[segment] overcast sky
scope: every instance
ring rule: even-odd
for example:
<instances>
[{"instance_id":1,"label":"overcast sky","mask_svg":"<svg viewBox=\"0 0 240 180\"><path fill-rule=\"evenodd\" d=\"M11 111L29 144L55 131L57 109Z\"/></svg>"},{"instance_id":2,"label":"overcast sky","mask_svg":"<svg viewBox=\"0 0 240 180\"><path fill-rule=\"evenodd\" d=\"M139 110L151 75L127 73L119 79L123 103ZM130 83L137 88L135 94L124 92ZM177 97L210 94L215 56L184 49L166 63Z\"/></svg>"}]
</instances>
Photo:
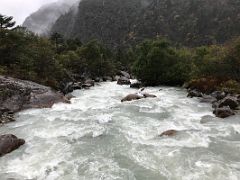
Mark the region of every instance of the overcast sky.
<instances>
[{"instance_id":1,"label":"overcast sky","mask_svg":"<svg viewBox=\"0 0 240 180\"><path fill-rule=\"evenodd\" d=\"M22 24L25 18L33 12L37 10L44 4L54 2L58 0L0 0L0 14L11 16L13 16L17 24Z\"/></svg>"}]
</instances>

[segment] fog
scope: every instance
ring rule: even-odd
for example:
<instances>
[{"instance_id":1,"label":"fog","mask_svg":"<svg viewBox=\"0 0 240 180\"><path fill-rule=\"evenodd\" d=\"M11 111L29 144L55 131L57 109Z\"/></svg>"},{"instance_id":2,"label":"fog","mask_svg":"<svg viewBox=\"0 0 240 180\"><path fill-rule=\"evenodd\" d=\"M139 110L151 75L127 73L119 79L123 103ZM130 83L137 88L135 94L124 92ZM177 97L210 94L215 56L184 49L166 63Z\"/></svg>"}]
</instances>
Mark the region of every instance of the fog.
<instances>
[{"instance_id":1,"label":"fog","mask_svg":"<svg viewBox=\"0 0 240 180\"><path fill-rule=\"evenodd\" d=\"M58 0L0 0L0 14L11 16L13 16L17 24L19 25L23 23L24 19L32 13L39 9L42 5L49 3L55 2Z\"/></svg>"}]
</instances>

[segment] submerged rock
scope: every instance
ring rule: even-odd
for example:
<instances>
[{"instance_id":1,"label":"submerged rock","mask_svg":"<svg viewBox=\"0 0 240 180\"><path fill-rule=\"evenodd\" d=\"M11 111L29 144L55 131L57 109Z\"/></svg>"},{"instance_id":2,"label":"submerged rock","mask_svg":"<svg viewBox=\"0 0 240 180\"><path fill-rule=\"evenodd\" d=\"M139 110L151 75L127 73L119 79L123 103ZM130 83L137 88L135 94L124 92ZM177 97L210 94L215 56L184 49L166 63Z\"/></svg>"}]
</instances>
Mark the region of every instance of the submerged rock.
<instances>
[{"instance_id":1,"label":"submerged rock","mask_svg":"<svg viewBox=\"0 0 240 180\"><path fill-rule=\"evenodd\" d=\"M15 136L11 134L6 134L8 135L1 135L0 138L0 156L2 156L13 151L17 149L22 145L25 144L25 140L21 139L19 139Z\"/></svg>"},{"instance_id":2,"label":"submerged rock","mask_svg":"<svg viewBox=\"0 0 240 180\"><path fill-rule=\"evenodd\" d=\"M216 102L217 99L214 97L210 95L203 95L201 100L200 101L200 102L205 103L212 103Z\"/></svg>"},{"instance_id":3,"label":"submerged rock","mask_svg":"<svg viewBox=\"0 0 240 180\"><path fill-rule=\"evenodd\" d=\"M234 111L232 109L231 110L229 106L223 106L225 107L217 108L212 112L218 117L221 118L226 118L230 116L235 115Z\"/></svg>"},{"instance_id":4,"label":"submerged rock","mask_svg":"<svg viewBox=\"0 0 240 180\"><path fill-rule=\"evenodd\" d=\"M165 136L175 136L176 135L178 131L176 130L168 130L160 134L160 137Z\"/></svg>"},{"instance_id":5,"label":"submerged rock","mask_svg":"<svg viewBox=\"0 0 240 180\"><path fill-rule=\"evenodd\" d=\"M153 98L158 97L156 95L145 93L143 93L144 98Z\"/></svg>"}]
</instances>

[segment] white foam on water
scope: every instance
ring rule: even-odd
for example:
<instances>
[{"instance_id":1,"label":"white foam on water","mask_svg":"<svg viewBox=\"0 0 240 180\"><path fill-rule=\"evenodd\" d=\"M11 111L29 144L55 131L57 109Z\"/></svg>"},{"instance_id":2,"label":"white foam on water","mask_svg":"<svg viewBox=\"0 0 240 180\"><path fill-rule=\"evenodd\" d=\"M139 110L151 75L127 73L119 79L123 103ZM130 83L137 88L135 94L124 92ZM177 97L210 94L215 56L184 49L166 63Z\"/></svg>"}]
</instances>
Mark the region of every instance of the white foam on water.
<instances>
[{"instance_id":1,"label":"white foam on water","mask_svg":"<svg viewBox=\"0 0 240 180\"><path fill-rule=\"evenodd\" d=\"M131 90L128 86L120 86L113 82L107 82L88 90L80 90L72 92L75 98L71 99L71 104L58 103L51 108L25 110L16 115L17 121L0 127L0 134L12 133L26 140L26 144L12 153L0 158L0 179L7 177L25 180L33 179L42 180L95 180L103 179L150 180L169 179L176 180L211 179L220 180L227 179L234 180L240 179L240 127L239 116L234 116L224 120L210 117L212 113L211 105L206 103L200 103L198 98L186 98L187 92L181 88L167 87L148 87L145 91L157 95L157 98L149 98L136 101L121 103L121 99L128 94L137 92L136 88ZM172 129L178 130L177 135L172 137L160 137L161 132ZM203 117L208 118L204 123L200 123Z\"/></svg>"}]
</instances>

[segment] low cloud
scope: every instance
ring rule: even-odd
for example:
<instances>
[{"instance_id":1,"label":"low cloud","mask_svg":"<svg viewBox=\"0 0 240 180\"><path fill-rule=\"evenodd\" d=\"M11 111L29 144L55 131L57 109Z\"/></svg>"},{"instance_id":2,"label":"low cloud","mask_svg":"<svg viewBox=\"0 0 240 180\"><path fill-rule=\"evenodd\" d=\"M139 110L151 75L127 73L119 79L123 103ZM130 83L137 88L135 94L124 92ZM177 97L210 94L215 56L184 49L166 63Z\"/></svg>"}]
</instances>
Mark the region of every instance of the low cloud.
<instances>
[{"instance_id":1,"label":"low cloud","mask_svg":"<svg viewBox=\"0 0 240 180\"><path fill-rule=\"evenodd\" d=\"M18 25L22 24L25 18L37 10L43 5L49 3L57 1L58 0L0 0L0 14L6 15L9 16L13 16Z\"/></svg>"}]
</instances>

